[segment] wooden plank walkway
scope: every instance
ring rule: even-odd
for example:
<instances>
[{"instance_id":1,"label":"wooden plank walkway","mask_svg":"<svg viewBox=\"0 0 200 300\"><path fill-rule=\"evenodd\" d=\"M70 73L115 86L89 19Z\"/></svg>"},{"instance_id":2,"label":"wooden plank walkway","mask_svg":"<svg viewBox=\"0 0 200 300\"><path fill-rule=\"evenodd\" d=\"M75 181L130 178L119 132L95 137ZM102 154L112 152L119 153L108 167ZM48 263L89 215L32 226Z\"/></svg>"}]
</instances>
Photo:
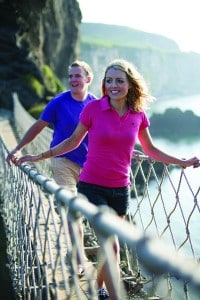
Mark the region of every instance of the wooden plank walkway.
<instances>
[{"instance_id":1,"label":"wooden plank walkway","mask_svg":"<svg viewBox=\"0 0 200 300\"><path fill-rule=\"evenodd\" d=\"M2 138L4 142L8 148L10 150L11 150L16 146L17 142L16 137L13 131L13 129L10 122L11 121L13 116L12 112L4 109L0 109L0 133Z\"/></svg>"}]
</instances>

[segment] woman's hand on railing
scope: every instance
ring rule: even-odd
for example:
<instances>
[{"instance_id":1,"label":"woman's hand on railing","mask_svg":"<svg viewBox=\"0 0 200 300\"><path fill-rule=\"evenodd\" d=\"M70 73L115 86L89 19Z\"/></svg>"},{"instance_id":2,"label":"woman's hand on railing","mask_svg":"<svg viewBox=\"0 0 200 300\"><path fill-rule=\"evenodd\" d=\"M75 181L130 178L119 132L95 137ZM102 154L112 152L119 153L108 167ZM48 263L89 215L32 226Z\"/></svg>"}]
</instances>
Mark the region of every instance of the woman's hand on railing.
<instances>
[{"instance_id":1,"label":"woman's hand on railing","mask_svg":"<svg viewBox=\"0 0 200 300\"><path fill-rule=\"evenodd\" d=\"M181 161L180 166L184 168L188 167L193 166L193 168L196 168L200 166L200 159L197 157L193 157L189 159L182 159L182 163Z\"/></svg>"},{"instance_id":2,"label":"woman's hand on railing","mask_svg":"<svg viewBox=\"0 0 200 300\"><path fill-rule=\"evenodd\" d=\"M16 157L16 158L12 160L15 165L17 166L22 164L23 163L28 162L32 162L32 163L40 161L42 158L42 154L36 155L32 155L29 154L22 156L19 158Z\"/></svg>"},{"instance_id":3,"label":"woman's hand on railing","mask_svg":"<svg viewBox=\"0 0 200 300\"><path fill-rule=\"evenodd\" d=\"M17 148L13 149L7 156L6 161L10 166L12 161L14 164L14 160L15 162L18 157L19 157L20 153L20 150L19 150Z\"/></svg>"}]
</instances>

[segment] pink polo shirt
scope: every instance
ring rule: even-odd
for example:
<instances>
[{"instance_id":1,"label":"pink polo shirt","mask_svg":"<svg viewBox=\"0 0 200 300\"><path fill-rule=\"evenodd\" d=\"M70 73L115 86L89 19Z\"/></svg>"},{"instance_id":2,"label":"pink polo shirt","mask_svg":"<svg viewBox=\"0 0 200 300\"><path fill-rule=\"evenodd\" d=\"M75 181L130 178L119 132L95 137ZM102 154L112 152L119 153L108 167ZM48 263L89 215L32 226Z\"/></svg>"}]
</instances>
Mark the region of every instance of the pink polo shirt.
<instances>
[{"instance_id":1,"label":"pink polo shirt","mask_svg":"<svg viewBox=\"0 0 200 300\"><path fill-rule=\"evenodd\" d=\"M149 126L150 123L145 113L146 112L135 112L130 108L127 113L120 117L118 114L110 105L107 97L105 97L87 104L80 115L80 122L88 128L88 152L86 161L84 164L79 180L85 182L95 184L106 187L122 187L130 185L130 173L132 153L136 142L139 130L141 130Z\"/></svg>"}]
</instances>

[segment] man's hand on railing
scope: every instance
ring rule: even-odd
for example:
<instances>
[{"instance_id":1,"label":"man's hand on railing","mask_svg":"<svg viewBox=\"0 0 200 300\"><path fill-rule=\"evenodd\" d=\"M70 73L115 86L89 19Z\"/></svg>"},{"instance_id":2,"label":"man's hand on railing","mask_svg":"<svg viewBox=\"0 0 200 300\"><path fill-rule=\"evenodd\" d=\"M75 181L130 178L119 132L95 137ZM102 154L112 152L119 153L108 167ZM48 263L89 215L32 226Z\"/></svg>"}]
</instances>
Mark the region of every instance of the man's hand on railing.
<instances>
[{"instance_id":1,"label":"man's hand on railing","mask_svg":"<svg viewBox=\"0 0 200 300\"><path fill-rule=\"evenodd\" d=\"M132 158L135 159L149 159L149 157L141 151L140 150L136 150L134 149L132 153Z\"/></svg>"},{"instance_id":2,"label":"man's hand on railing","mask_svg":"<svg viewBox=\"0 0 200 300\"><path fill-rule=\"evenodd\" d=\"M137 150L134 149L132 155L133 158L140 156L140 155L144 155L145 154L141 151Z\"/></svg>"}]
</instances>

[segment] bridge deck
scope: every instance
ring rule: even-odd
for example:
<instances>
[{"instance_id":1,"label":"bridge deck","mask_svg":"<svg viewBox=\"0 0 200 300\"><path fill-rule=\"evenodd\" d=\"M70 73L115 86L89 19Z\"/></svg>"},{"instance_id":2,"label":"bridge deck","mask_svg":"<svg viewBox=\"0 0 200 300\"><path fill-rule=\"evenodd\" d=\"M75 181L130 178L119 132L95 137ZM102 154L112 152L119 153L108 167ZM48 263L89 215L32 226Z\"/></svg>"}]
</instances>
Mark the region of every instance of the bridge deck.
<instances>
[{"instance_id":1,"label":"bridge deck","mask_svg":"<svg viewBox=\"0 0 200 300\"><path fill-rule=\"evenodd\" d=\"M9 150L11 150L16 146L17 142L16 137L13 131L13 129L10 122L11 121L13 116L12 112L4 109L0 109L0 132L3 140L7 146Z\"/></svg>"}]
</instances>

